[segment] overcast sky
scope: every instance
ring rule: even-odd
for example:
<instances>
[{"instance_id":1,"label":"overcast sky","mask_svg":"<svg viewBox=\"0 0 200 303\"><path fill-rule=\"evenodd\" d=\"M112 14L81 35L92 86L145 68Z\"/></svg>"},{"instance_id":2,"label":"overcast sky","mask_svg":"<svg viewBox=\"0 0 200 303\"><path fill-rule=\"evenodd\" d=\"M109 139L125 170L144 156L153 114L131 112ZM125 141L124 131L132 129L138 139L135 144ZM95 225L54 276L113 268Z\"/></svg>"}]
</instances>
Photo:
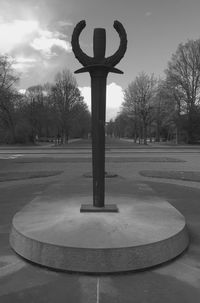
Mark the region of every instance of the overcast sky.
<instances>
[{"instance_id":1,"label":"overcast sky","mask_svg":"<svg viewBox=\"0 0 200 303\"><path fill-rule=\"evenodd\" d=\"M176 50L179 43L184 43L189 39L200 39L200 0L194 0L0 0L0 54L7 54L13 56L16 60L15 68L21 74L20 89L24 89L30 86L44 83L48 81L52 82L57 72L65 68L69 68L72 72L81 67L71 51L71 36L74 26L81 20L86 20L86 26L80 37L80 45L87 54L92 55L92 48L93 28L98 27L105 27L107 35L107 55L113 54L119 46L119 38L113 27L114 19L122 22L127 32L128 40L128 48L124 57L117 67L124 71L124 75L108 74L107 121L118 112L123 98L123 90L141 71L163 77L164 71L171 56ZM89 106L90 104L90 78L87 73L76 75L77 82Z\"/></svg>"}]
</instances>

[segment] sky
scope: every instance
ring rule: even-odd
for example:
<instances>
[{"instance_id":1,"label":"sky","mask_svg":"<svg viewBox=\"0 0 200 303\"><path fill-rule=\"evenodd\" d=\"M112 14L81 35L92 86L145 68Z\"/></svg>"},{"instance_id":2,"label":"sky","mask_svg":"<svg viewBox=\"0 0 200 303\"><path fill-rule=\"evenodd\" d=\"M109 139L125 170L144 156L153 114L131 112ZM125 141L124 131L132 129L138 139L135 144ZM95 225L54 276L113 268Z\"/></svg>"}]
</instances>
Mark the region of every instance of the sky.
<instances>
[{"instance_id":1,"label":"sky","mask_svg":"<svg viewBox=\"0 0 200 303\"><path fill-rule=\"evenodd\" d=\"M200 0L195 0L0 0L0 54L7 54L15 59L14 69L20 74L20 81L17 88L22 91L31 86L54 81L56 73L66 68L73 72L81 67L71 49L71 35L76 24L81 20L86 20L86 26L80 36L80 45L86 54L93 56L92 50L93 28L102 27L106 29L106 56L112 55L117 49L119 45L119 36L113 27L113 23L116 19L123 24L127 32L128 44L127 51L121 61L116 67L123 71L123 75L110 73L107 82L107 103L106 120L108 121L116 116L123 101L123 90L127 88L128 84L133 81L138 74L143 71L150 75L154 73L156 77L164 77L164 71L167 67L168 62L180 43L185 43L190 39L200 39ZM90 109L90 77L88 73L75 75L80 90Z\"/></svg>"}]
</instances>

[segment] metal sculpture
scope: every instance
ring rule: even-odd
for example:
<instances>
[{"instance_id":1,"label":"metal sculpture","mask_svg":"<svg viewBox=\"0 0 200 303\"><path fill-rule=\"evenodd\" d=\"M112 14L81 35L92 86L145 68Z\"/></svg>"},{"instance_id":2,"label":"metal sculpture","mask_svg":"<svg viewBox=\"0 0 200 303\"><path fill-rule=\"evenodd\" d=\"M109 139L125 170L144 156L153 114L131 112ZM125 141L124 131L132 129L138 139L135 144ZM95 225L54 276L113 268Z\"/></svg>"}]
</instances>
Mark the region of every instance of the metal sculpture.
<instances>
[{"instance_id":1,"label":"metal sculpture","mask_svg":"<svg viewBox=\"0 0 200 303\"><path fill-rule=\"evenodd\" d=\"M93 49L94 57L91 57L85 54L81 49L79 43L79 37L86 24L85 20L81 20L76 26L73 31L71 44L75 56L84 67L74 72L79 73L89 72L91 77L91 98L92 104L91 108L92 114L92 155L93 189L93 206L89 205L82 205L81 211L118 211L117 205L105 205L105 127L106 97L106 83L108 72L123 74L123 72L113 67L118 64L125 54L127 46L127 39L126 32L123 26L119 21L115 21L113 25L120 37L120 44L118 49L114 54L109 57L105 58L106 42L106 31L102 28L95 28L93 38Z\"/></svg>"}]
</instances>

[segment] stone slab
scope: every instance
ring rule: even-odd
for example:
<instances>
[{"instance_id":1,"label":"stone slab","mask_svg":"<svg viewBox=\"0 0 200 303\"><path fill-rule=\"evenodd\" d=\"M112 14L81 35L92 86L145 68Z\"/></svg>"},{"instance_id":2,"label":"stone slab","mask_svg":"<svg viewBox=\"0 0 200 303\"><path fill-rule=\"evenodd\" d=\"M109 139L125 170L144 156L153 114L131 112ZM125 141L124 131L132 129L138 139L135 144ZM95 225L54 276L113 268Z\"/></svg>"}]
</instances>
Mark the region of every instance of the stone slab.
<instances>
[{"instance_id":1,"label":"stone slab","mask_svg":"<svg viewBox=\"0 0 200 303\"><path fill-rule=\"evenodd\" d=\"M115 173L109 172L105 172L105 178L115 178L119 176ZM92 178L93 176L92 172L86 172L88 173L84 173L83 176L87 178Z\"/></svg>"},{"instance_id":2,"label":"stone slab","mask_svg":"<svg viewBox=\"0 0 200 303\"><path fill-rule=\"evenodd\" d=\"M91 204L82 204L80 210L80 212L118 212L119 210L117 206L118 205L113 204L108 204L103 206L105 207L98 207L94 206Z\"/></svg>"},{"instance_id":3,"label":"stone slab","mask_svg":"<svg viewBox=\"0 0 200 303\"><path fill-rule=\"evenodd\" d=\"M13 249L21 256L33 262L56 269L81 272L102 273L120 272L148 268L162 263L174 258L183 252L188 245L189 239L186 225L184 217L172 206L167 202L155 197L148 197L114 196L115 195L106 197L106 203L111 204L114 202L118 205L119 212L115 213L98 213L80 212L80 207L83 202L91 200L91 197L85 197L75 196L66 198L66 199L47 196L45 197L39 197L35 199L14 216L10 236L10 243Z\"/></svg>"}]
</instances>

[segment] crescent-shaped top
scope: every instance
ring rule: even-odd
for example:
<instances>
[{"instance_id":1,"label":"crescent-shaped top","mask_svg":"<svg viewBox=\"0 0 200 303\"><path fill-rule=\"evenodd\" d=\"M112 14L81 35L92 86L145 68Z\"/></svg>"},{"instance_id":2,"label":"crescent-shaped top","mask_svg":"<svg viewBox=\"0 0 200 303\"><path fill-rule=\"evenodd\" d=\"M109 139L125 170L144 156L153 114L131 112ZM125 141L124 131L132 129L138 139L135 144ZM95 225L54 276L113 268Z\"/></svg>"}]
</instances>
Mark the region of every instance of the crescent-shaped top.
<instances>
[{"instance_id":1,"label":"crescent-shaped top","mask_svg":"<svg viewBox=\"0 0 200 303\"><path fill-rule=\"evenodd\" d=\"M126 32L123 26L118 20L114 21L113 27L115 28L119 35L120 39L120 44L118 50L111 56L105 59L105 64L110 66L114 66L120 62L120 61L123 57L126 51L127 47L127 37Z\"/></svg>"},{"instance_id":2,"label":"crescent-shaped top","mask_svg":"<svg viewBox=\"0 0 200 303\"><path fill-rule=\"evenodd\" d=\"M82 65L85 66L93 64L93 58L88 56L81 50L79 42L79 38L80 34L84 28L85 28L86 24L85 20L82 20L76 25L73 32L72 37L71 43L73 52L74 52L75 56Z\"/></svg>"},{"instance_id":3,"label":"crescent-shaped top","mask_svg":"<svg viewBox=\"0 0 200 303\"><path fill-rule=\"evenodd\" d=\"M108 67L112 67L119 63L120 61L123 57L126 51L127 47L127 37L126 32L122 24L118 21L114 21L114 25L113 25L115 29L118 33L120 38L120 44L118 50L111 56L110 57L101 59L101 62L98 61L98 58L88 56L81 50L79 42L79 37L83 29L85 28L86 24L85 20L81 20L75 27L73 32L72 37L71 43L73 52L74 52L75 56L78 60L83 66L95 65L99 64L103 65L107 65Z\"/></svg>"}]
</instances>

